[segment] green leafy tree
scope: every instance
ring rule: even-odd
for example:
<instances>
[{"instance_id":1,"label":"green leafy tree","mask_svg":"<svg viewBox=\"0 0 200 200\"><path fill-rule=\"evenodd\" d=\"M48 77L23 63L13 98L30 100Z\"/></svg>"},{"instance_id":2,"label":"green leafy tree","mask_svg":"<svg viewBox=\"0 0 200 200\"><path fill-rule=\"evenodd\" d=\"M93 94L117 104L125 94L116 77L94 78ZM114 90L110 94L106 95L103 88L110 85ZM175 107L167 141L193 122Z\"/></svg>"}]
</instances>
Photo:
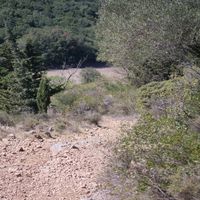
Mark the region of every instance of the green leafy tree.
<instances>
[{"instance_id":1,"label":"green leafy tree","mask_svg":"<svg viewBox=\"0 0 200 200\"><path fill-rule=\"evenodd\" d=\"M184 76L170 80L159 82L152 82L141 87L137 90L136 107L140 114L140 119L137 124L131 131L129 127L125 128L127 133L123 138L118 153L124 164L120 166L127 172L128 182L132 180L133 185L132 190L136 199L148 199L153 200L157 199L176 200L200 199L200 192L199 177L200 173L200 139L199 135L200 127L200 73L200 69L196 67L184 69Z\"/></svg>"},{"instance_id":2,"label":"green leafy tree","mask_svg":"<svg viewBox=\"0 0 200 200\"><path fill-rule=\"evenodd\" d=\"M145 77L152 73L152 77L149 78L148 83L151 79L158 80L154 75L166 79L170 78L174 65L185 63L189 64L198 63L199 58L200 28L200 20L199 16L200 10L200 2L195 0L190 1L186 0L179 1L179 0L170 1L160 0L152 0L148 1L140 0L106 0L103 4L100 14L100 18L98 22L97 33L99 48L99 59L107 61L117 66L123 67L127 72L128 76L132 79L135 84L143 84L145 81ZM164 77L162 71L166 74ZM179 74L179 69L176 73Z\"/></svg>"},{"instance_id":3,"label":"green leafy tree","mask_svg":"<svg viewBox=\"0 0 200 200\"><path fill-rule=\"evenodd\" d=\"M46 54L43 58L46 64L49 65L61 66L65 62L69 62L66 64L75 64L79 60L87 55L88 55L88 60L95 61L96 56L96 52L94 28L97 18L97 13L99 5L99 0L83 0L79 1L71 0L63 1L65 0L47 0L43 1L37 0L29 0L25 1L17 0L0 0L0 43L4 43L5 31L4 21L9 21L9 25L13 26L13 34L18 42L20 39L25 40L27 35L34 38L36 45L37 43L40 51L41 49L41 54ZM57 34L55 29L58 29ZM64 53L68 56L63 56Z\"/></svg>"}]
</instances>

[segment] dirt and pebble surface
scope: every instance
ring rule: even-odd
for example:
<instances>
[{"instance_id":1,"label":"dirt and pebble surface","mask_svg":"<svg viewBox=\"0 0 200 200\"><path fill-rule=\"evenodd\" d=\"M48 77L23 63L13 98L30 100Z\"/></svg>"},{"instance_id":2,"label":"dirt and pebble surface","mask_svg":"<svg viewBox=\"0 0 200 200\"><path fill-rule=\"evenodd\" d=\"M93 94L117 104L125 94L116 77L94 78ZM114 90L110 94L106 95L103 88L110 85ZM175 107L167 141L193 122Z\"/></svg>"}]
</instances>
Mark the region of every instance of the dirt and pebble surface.
<instances>
[{"instance_id":1,"label":"dirt and pebble surface","mask_svg":"<svg viewBox=\"0 0 200 200\"><path fill-rule=\"evenodd\" d=\"M33 137L27 138L23 140L15 137L15 133L10 134L0 142L0 199L5 200L104 200L115 199L105 187L103 187L103 181L101 180L110 165L110 161L113 155L113 147L120 135L120 128L122 125L128 123L133 124L137 121L135 117L104 117L99 127L84 128L79 134L73 134L67 133L64 135L55 139L51 138Z\"/></svg>"}]
</instances>

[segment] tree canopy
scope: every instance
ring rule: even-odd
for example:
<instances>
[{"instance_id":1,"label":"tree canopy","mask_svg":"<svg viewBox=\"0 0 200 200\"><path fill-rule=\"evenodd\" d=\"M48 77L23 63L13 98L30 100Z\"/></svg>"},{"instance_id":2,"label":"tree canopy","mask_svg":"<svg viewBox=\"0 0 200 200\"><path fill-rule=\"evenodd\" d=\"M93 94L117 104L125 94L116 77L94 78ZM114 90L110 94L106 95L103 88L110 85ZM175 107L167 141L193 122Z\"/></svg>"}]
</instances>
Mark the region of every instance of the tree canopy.
<instances>
[{"instance_id":1,"label":"tree canopy","mask_svg":"<svg viewBox=\"0 0 200 200\"><path fill-rule=\"evenodd\" d=\"M108 61L114 64L114 65L123 67L128 71L129 75L136 84L142 80L143 83L148 82L153 80L168 79L173 72L173 65L182 64L186 65L187 64L191 65L195 62L197 64L200 57L199 51L200 37L200 2L197 0L175 0L171 1L161 0L152 0L148 1L142 0L106 0L103 4L100 13L100 17L98 24L97 34L99 43L99 59ZM153 73L154 76L147 77Z\"/></svg>"},{"instance_id":2,"label":"tree canopy","mask_svg":"<svg viewBox=\"0 0 200 200\"><path fill-rule=\"evenodd\" d=\"M98 0L86 0L82 1L70 0L30 0L0 0L0 43L4 43L5 33L5 23L13 29L13 33L19 43L26 42L27 39L33 38L38 46L41 46L40 49L44 56L45 61L51 57L51 53L56 55L60 54L66 54L68 58L73 56L74 62L84 56L88 55L88 59L95 60L96 49L94 43L95 38L94 33L94 26L96 22L98 9L99 5ZM61 65L63 61L64 63L66 58L60 57L55 60L55 64L52 60L45 63L48 65ZM69 48L69 42L71 48L75 49L77 52L77 56L70 52L70 56L65 50ZM77 50L81 48L81 53Z\"/></svg>"}]
</instances>

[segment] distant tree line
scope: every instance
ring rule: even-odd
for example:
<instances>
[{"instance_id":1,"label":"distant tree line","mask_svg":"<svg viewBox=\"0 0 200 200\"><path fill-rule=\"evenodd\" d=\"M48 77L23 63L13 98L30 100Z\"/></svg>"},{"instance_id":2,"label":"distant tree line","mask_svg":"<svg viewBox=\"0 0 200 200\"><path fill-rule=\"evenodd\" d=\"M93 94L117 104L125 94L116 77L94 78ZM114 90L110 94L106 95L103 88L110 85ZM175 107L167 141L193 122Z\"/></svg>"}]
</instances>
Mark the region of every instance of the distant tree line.
<instances>
[{"instance_id":1,"label":"distant tree line","mask_svg":"<svg viewBox=\"0 0 200 200\"><path fill-rule=\"evenodd\" d=\"M98 0L86 0L82 1L68 0L47 0L43 1L39 0L28 0L24 1L18 0L0 0L0 44L4 43L6 34L5 29L5 21L8 27L12 27L14 37L16 38L16 43L21 50L24 50L27 40L31 39L34 46L40 53L45 66L52 67L59 67L63 65L63 63L70 65L76 64L81 58L88 56L88 61L94 62L96 58L95 36L94 31L94 26L96 22L99 5Z\"/></svg>"}]
</instances>

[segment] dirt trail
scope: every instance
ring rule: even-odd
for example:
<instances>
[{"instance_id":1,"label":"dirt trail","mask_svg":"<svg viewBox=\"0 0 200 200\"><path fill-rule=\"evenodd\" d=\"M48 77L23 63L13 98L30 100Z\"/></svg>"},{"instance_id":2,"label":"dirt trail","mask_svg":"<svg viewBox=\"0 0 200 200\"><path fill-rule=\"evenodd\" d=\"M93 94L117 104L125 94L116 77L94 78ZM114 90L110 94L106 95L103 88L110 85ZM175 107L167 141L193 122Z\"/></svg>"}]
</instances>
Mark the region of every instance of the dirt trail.
<instances>
[{"instance_id":1,"label":"dirt trail","mask_svg":"<svg viewBox=\"0 0 200 200\"><path fill-rule=\"evenodd\" d=\"M83 130L81 134L68 134L56 139L45 139L43 142L37 139L29 138L22 141L11 137L3 140L0 144L0 199L5 200L88 200L106 200L110 199L109 192L101 189L101 185L100 178L108 167L109 161L112 156L112 148L117 139L120 135L120 128L122 124L130 123L133 124L137 121L134 117L112 118L114 117L104 117L101 123L101 127L93 127Z\"/></svg>"}]
</instances>

